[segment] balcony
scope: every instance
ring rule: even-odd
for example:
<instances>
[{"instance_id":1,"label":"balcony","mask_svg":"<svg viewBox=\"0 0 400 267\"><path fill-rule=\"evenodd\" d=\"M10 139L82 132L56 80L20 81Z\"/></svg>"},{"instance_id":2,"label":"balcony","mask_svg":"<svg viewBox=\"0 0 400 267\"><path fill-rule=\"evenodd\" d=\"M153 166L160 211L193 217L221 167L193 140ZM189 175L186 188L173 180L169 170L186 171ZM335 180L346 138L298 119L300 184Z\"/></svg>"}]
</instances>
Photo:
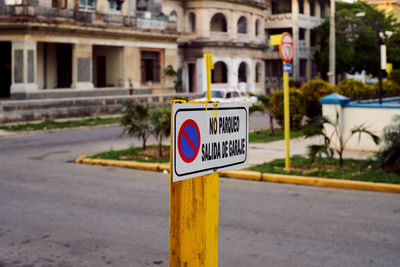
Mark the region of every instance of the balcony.
<instances>
[{"instance_id":1,"label":"balcony","mask_svg":"<svg viewBox=\"0 0 400 267\"><path fill-rule=\"evenodd\" d=\"M228 32L210 32L210 40L213 41L224 41L222 42L230 41L230 36Z\"/></svg>"},{"instance_id":2,"label":"balcony","mask_svg":"<svg viewBox=\"0 0 400 267\"><path fill-rule=\"evenodd\" d=\"M292 26L292 14L290 13L282 13L284 14L279 14L269 15L265 17L265 28L273 29L274 28L287 28Z\"/></svg>"},{"instance_id":3,"label":"balcony","mask_svg":"<svg viewBox=\"0 0 400 267\"><path fill-rule=\"evenodd\" d=\"M103 25L103 26L110 25L133 28L161 30L176 30L176 22L170 21L167 16L163 16L146 18L139 16L127 16L122 14L108 13L102 13L86 10L61 9L24 5L4 5L0 7L0 20L5 20L10 21L14 20L21 21L21 18L31 21L33 20L37 20L41 22L68 21L82 24Z\"/></svg>"}]
</instances>

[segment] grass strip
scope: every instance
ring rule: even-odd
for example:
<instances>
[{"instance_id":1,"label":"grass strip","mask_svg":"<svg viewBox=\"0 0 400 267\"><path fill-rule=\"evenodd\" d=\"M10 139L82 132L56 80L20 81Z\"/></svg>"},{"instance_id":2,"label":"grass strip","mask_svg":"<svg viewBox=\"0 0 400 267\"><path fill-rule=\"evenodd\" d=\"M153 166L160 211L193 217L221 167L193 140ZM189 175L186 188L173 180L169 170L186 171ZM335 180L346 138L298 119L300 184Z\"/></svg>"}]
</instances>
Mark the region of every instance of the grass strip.
<instances>
[{"instance_id":1,"label":"grass strip","mask_svg":"<svg viewBox=\"0 0 400 267\"><path fill-rule=\"evenodd\" d=\"M42 122L38 123L26 123L11 125L0 125L0 129L8 131L20 132L21 131L31 131L48 130L57 129L70 128L74 128L84 126L90 126L105 125L119 123L120 119L119 117L110 117L106 118L91 118L79 120L58 121L50 120L46 120Z\"/></svg>"},{"instance_id":2,"label":"grass strip","mask_svg":"<svg viewBox=\"0 0 400 267\"><path fill-rule=\"evenodd\" d=\"M285 164L285 159L279 159L266 163L253 166L247 169L254 171L258 171L264 173L268 173L292 175L318 177L348 180L385 183L400 184L400 175L385 172L378 167L376 161L372 160L345 159L343 168L340 168L337 159L319 159L313 163L307 158L300 156L295 156L291 158L291 169L288 171L284 170Z\"/></svg>"},{"instance_id":3,"label":"grass strip","mask_svg":"<svg viewBox=\"0 0 400 267\"><path fill-rule=\"evenodd\" d=\"M269 130L261 130L251 131L249 134L249 142L252 143L267 143L279 140L283 140L284 138L284 130L278 129L275 130L275 135L271 136ZM292 130L290 134L290 138L293 139L303 136L303 134L301 130Z\"/></svg>"},{"instance_id":4,"label":"grass strip","mask_svg":"<svg viewBox=\"0 0 400 267\"><path fill-rule=\"evenodd\" d=\"M158 152L158 145L150 145L144 150L140 147L131 147L127 149L121 150L112 150L104 152L99 153L88 157L88 158L97 159L121 160L127 161L131 160L133 161L153 163L168 163L170 158L169 146L163 146L163 157L160 158Z\"/></svg>"}]
</instances>

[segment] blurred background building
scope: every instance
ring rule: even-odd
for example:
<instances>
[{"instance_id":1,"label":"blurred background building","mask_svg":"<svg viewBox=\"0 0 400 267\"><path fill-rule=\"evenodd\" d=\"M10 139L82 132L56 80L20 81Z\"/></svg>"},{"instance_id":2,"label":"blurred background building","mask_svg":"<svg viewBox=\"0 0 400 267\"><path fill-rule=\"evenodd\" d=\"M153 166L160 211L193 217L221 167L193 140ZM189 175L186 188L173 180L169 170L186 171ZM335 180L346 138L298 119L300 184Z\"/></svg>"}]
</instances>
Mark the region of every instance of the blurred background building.
<instances>
[{"instance_id":1,"label":"blurred background building","mask_svg":"<svg viewBox=\"0 0 400 267\"><path fill-rule=\"evenodd\" d=\"M0 98L25 99L90 96L170 93L175 91L199 93L205 90L206 77L204 69L203 53L214 53L214 69L212 75L212 88L225 89L232 88L248 92L263 92L281 87L282 65L277 48L271 47L268 40L270 35L288 32L294 36L295 45L294 70L290 79L305 81L317 75L313 58L316 37L312 29L320 24L329 11L329 0L189 0L4 0L0 1ZM164 70L168 67L176 71L176 76L165 75Z\"/></svg>"}]
</instances>

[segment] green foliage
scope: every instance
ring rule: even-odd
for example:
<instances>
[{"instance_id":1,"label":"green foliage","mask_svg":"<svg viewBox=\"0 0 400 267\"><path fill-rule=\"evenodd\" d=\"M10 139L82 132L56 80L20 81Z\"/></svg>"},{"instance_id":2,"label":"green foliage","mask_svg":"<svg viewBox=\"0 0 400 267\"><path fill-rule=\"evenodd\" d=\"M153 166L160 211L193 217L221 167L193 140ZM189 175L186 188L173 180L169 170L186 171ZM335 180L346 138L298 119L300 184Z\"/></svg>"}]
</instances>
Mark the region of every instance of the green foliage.
<instances>
[{"instance_id":1,"label":"green foliage","mask_svg":"<svg viewBox=\"0 0 400 267\"><path fill-rule=\"evenodd\" d=\"M172 100L182 100L188 102L189 100L189 98L185 96L177 96Z\"/></svg>"},{"instance_id":2,"label":"green foliage","mask_svg":"<svg viewBox=\"0 0 400 267\"><path fill-rule=\"evenodd\" d=\"M131 160L140 162L163 163L167 163L170 159L169 154L166 156L161 158L155 155L151 152L158 148L159 146L149 145L146 151L139 147L131 147L127 149L119 150L111 150L99 153L94 155L88 156L88 158L96 159L119 160L125 160L123 161ZM168 151L170 146L163 146L163 151Z\"/></svg>"},{"instance_id":3,"label":"green foliage","mask_svg":"<svg viewBox=\"0 0 400 267\"><path fill-rule=\"evenodd\" d=\"M164 74L167 76L174 78L174 87L176 91L177 92L179 92L181 90L183 83L182 79L181 74L180 72L175 71L172 65L168 65L164 70Z\"/></svg>"},{"instance_id":4,"label":"green foliage","mask_svg":"<svg viewBox=\"0 0 400 267\"><path fill-rule=\"evenodd\" d=\"M373 182L385 183L400 184L400 175L385 172L379 168L377 162L371 159L364 160L352 159L343 159L343 168L337 168L338 163L338 159L327 158L323 158L315 162L310 162L310 160L301 156L295 156L291 158L291 169L287 170L285 168L285 159L279 159L269 162L253 166L249 168L250 170L257 171L264 173L268 173L285 174L312 177L323 177L327 178L349 180Z\"/></svg>"},{"instance_id":5,"label":"green foliage","mask_svg":"<svg viewBox=\"0 0 400 267\"><path fill-rule=\"evenodd\" d=\"M155 109L150 112L150 120L152 127L152 132L155 137L158 141L159 157L163 157L162 150L162 145L163 137L167 137L170 135L171 129L171 113L170 108L165 107L161 107L156 109Z\"/></svg>"},{"instance_id":6,"label":"green foliage","mask_svg":"<svg viewBox=\"0 0 400 267\"><path fill-rule=\"evenodd\" d=\"M294 80L290 80L289 83L289 87L300 88L301 88L302 84L302 81Z\"/></svg>"},{"instance_id":7,"label":"green foliage","mask_svg":"<svg viewBox=\"0 0 400 267\"><path fill-rule=\"evenodd\" d=\"M120 122L123 127L124 125L123 133L122 131L121 135L128 134L126 135L137 137L142 140L142 147L144 151L146 148L146 143L147 139L151 133L150 116L149 107L139 104L133 104L129 102L124 102L122 105L122 110L123 116Z\"/></svg>"},{"instance_id":8,"label":"green foliage","mask_svg":"<svg viewBox=\"0 0 400 267\"><path fill-rule=\"evenodd\" d=\"M390 76L391 81L392 81L398 85L400 86L400 69L397 69L393 71Z\"/></svg>"},{"instance_id":9,"label":"green foliage","mask_svg":"<svg viewBox=\"0 0 400 267\"><path fill-rule=\"evenodd\" d=\"M323 117L319 117L311 119L308 121L304 128L304 133L306 138L317 136L322 136L324 139L324 143L321 145L312 145L308 147L308 156L313 162L317 156L321 157L322 154L324 154L331 158L334 150L339 156L339 166L343 168L343 153L345 149L346 145L349 140L353 135L358 134L359 136L359 141L361 138L361 134L366 134L371 137L375 144L379 144L379 137L374 134L370 131L362 124L355 127L347 134L342 131L342 126L340 123L339 113L337 111L335 121L331 121L329 118ZM330 125L328 126L332 129L331 133L326 131L325 125ZM332 151L331 145L334 149Z\"/></svg>"},{"instance_id":10,"label":"green foliage","mask_svg":"<svg viewBox=\"0 0 400 267\"><path fill-rule=\"evenodd\" d=\"M366 7L358 2L353 3L337 2L336 9L336 73L351 73L360 72L364 70L368 73L376 76L378 71L378 54L377 25L378 20L380 24L381 32L389 31L393 31L394 35L387 41L388 56L388 62L392 62L396 66L400 64L400 34L396 20L392 14L388 15L381 11L376 10L373 6ZM316 52L315 57L317 63L318 69L325 79L328 71L329 63L329 18L315 30L319 40L320 50ZM365 17L357 17L356 14L361 12L365 13Z\"/></svg>"},{"instance_id":11,"label":"green foliage","mask_svg":"<svg viewBox=\"0 0 400 267\"><path fill-rule=\"evenodd\" d=\"M15 132L24 131L33 131L48 130L68 128L74 128L84 126L89 126L104 125L115 124L120 121L120 117L110 117L106 118L92 118L77 120L58 121L50 120L46 120L42 122L38 123L25 123L9 125L0 125L0 129L8 131L17 131Z\"/></svg>"},{"instance_id":12,"label":"green foliage","mask_svg":"<svg viewBox=\"0 0 400 267\"><path fill-rule=\"evenodd\" d=\"M292 129L299 129L301 126L301 121L305 113L305 106L302 102L302 92L299 90L294 88L290 88L290 99L289 97L290 104L290 124ZM283 100L284 98L283 94L283 90L276 90L271 96L271 112L278 123L283 129L284 126L284 104Z\"/></svg>"},{"instance_id":13,"label":"green foliage","mask_svg":"<svg viewBox=\"0 0 400 267\"><path fill-rule=\"evenodd\" d=\"M346 79L342 81L337 85L337 93L350 98L352 100L359 100L372 99L376 97L376 91L370 86L366 84L359 81L353 80L355 79Z\"/></svg>"},{"instance_id":14,"label":"green foliage","mask_svg":"<svg viewBox=\"0 0 400 267\"><path fill-rule=\"evenodd\" d=\"M263 94L259 94L254 96L258 97L257 98L258 102L255 104L251 105L249 110L250 114L256 111L259 111L263 113L267 113L269 118L270 131L269 134L274 137L275 133L272 110L272 105L271 96L269 95Z\"/></svg>"},{"instance_id":15,"label":"green foliage","mask_svg":"<svg viewBox=\"0 0 400 267\"><path fill-rule=\"evenodd\" d=\"M310 81L302 86L301 90L303 99L303 104L306 110L306 117L313 118L322 115L322 107L319 101L319 99L334 92L334 88L330 84L325 81L321 79L316 79Z\"/></svg>"},{"instance_id":16,"label":"green foliage","mask_svg":"<svg viewBox=\"0 0 400 267\"><path fill-rule=\"evenodd\" d=\"M400 85L397 84L390 80L383 80L382 83L382 96L385 97L400 96ZM379 81L372 86L372 88L376 93L376 95L378 95L379 87Z\"/></svg>"},{"instance_id":17,"label":"green foliage","mask_svg":"<svg viewBox=\"0 0 400 267\"><path fill-rule=\"evenodd\" d=\"M274 134L272 136L270 130L258 130L249 132L249 143L267 143L279 140L283 140L284 138L284 131L280 129L276 129ZM303 136L303 132L300 130L291 130L290 135L290 139L294 139Z\"/></svg>"},{"instance_id":18,"label":"green foliage","mask_svg":"<svg viewBox=\"0 0 400 267\"><path fill-rule=\"evenodd\" d=\"M380 164L383 169L387 171L396 173L400 175L400 116L398 116L394 119L394 123L386 127L385 127L383 136L384 144L383 148L378 152L377 156Z\"/></svg>"}]
</instances>

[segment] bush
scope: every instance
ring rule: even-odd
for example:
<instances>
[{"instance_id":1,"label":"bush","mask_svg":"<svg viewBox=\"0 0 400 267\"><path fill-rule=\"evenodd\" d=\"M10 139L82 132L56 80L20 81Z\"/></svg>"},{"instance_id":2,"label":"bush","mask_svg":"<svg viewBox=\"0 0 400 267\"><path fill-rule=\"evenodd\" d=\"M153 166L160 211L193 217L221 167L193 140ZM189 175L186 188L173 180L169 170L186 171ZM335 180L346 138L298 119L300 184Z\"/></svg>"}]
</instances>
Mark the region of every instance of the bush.
<instances>
[{"instance_id":1,"label":"bush","mask_svg":"<svg viewBox=\"0 0 400 267\"><path fill-rule=\"evenodd\" d=\"M290 92L290 99L289 97L290 105L290 120L291 128L295 129L299 129L301 126L301 121L305 114L305 107L302 101L302 92L299 90L291 87ZM284 127L284 104L283 100L284 96L283 93L283 89L274 92L271 97L271 111L274 117L282 128Z\"/></svg>"},{"instance_id":2,"label":"bush","mask_svg":"<svg viewBox=\"0 0 400 267\"><path fill-rule=\"evenodd\" d=\"M382 83L382 97L387 97L400 96L400 85L397 84L390 80L383 80ZM376 94L377 97L379 94L379 81L372 86L372 87Z\"/></svg>"},{"instance_id":3,"label":"bush","mask_svg":"<svg viewBox=\"0 0 400 267\"><path fill-rule=\"evenodd\" d=\"M383 148L378 152L377 156L381 166L384 170L400 174L400 116L397 116L393 124L388 126L384 130L384 137L383 135L384 144Z\"/></svg>"},{"instance_id":4,"label":"bush","mask_svg":"<svg viewBox=\"0 0 400 267\"><path fill-rule=\"evenodd\" d=\"M297 80L290 80L289 83L289 87L300 88L301 88L302 84L302 82Z\"/></svg>"},{"instance_id":5,"label":"bush","mask_svg":"<svg viewBox=\"0 0 400 267\"><path fill-rule=\"evenodd\" d=\"M312 118L317 117L322 115L322 107L319 101L319 99L334 92L334 88L327 82L321 79L314 79L303 85L301 89L303 97L303 102L305 109L305 113L307 117Z\"/></svg>"},{"instance_id":6,"label":"bush","mask_svg":"<svg viewBox=\"0 0 400 267\"><path fill-rule=\"evenodd\" d=\"M368 85L359 81L357 81L353 79L346 79L342 81L337 85L337 93L350 98L352 100L359 100L372 99L376 97L376 93L371 86Z\"/></svg>"},{"instance_id":7,"label":"bush","mask_svg":"<svg viewBox=\"0 0 400 267\"><path fill-rule=\"evenodd\" d=\"M390 78L393 82L400 86L400 69L397 69L395 70L391 73Z\"/></svg>"}]
</instances>

